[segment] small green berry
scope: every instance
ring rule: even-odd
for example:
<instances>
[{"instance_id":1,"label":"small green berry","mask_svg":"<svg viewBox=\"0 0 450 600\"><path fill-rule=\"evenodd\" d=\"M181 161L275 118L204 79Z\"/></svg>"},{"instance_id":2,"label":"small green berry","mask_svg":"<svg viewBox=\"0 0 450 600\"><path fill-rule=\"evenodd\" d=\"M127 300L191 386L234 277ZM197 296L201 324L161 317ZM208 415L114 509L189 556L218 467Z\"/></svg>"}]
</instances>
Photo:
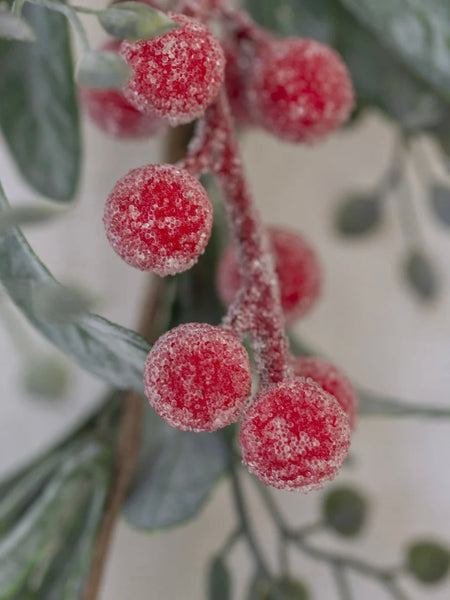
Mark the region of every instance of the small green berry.
<instances>
[{"instance_id":1,"label":"small green berry","mask_svg":"<svg viewBox=\"0 0 450 600\"><path fill-rule=\"evenodd\" d=\"M450 550L437 543L428 541L420 541L412 544L408 547L407 562L407 569L414 578L424 584L433 584L438 582L447 576L450 566Z\"/></svg>"},{"instance_id":2,"label":"small green berry","mask_svg":"<svg viewBox=\"0 0 450 600\"><path fill-rule=\"evenodd\" d=\"M322 509L325 524L336 532L343 536L350 537L358 534L363 526L366 519L367 509L367 502L363 496L358 492L350 488L343 487L333 490L326 495L323 502Z\"/></svg>"}]
</instances>

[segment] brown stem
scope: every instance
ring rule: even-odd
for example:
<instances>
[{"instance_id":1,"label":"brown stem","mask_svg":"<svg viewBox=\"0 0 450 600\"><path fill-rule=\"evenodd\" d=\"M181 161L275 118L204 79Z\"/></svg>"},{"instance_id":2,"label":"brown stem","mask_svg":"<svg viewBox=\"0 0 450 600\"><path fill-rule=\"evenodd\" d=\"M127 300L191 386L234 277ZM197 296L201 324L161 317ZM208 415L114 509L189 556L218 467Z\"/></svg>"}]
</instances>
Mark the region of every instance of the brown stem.
<instances>
[{"instance_id":1,"label":"brown stem","mask_svg":"<svg viewBox=\"0 0 450 600\"><path fill-rule=\"evenodd\" d=\"M89 576L86 583L83 600L95 600L98 596L115 525L132 478L139 451L142 416L142 398L137 392L129 391L123 393L123 406L120 430L115 462L114 482L105 506L96 540ZM157 320L165 280L153 278L149 282L148 289L142 305L141 314L137 330L143 336L153 342L159 331ZM167 162L176 162L185 153L190 134L190 127L183 127L172 130L168 138L165 154Z\"/></svg>"}]
</instances>

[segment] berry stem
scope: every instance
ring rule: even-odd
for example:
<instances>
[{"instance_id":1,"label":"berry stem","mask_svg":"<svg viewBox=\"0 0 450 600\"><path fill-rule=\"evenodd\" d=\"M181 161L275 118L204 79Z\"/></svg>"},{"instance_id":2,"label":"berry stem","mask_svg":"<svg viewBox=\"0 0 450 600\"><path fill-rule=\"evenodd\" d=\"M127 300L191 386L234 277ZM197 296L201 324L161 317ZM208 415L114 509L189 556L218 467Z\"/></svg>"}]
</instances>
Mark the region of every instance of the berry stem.
<instances>
[{"instance_id":1,"label":"berry stem","mask_svg":"<svg viewBox=\"0 0 450 600\"><path fill-rule=\"evenodd\" d=\"M256 363L262 386L280 382L286 377L292 375L289 358L288 341L284 331L284 319L281 308L278 283L265 231L258 214L245 175L226 94L223 90L216 101L208 110L198 129L188 155L181 165L193 174L198 175L208 170L215 176L223 192L232 238L237 248L242 282L242 287L235 301L231 306L223 322L223 326L232 329L240 338L246 333L251 334Z\"/></svg>"}]
</instances>

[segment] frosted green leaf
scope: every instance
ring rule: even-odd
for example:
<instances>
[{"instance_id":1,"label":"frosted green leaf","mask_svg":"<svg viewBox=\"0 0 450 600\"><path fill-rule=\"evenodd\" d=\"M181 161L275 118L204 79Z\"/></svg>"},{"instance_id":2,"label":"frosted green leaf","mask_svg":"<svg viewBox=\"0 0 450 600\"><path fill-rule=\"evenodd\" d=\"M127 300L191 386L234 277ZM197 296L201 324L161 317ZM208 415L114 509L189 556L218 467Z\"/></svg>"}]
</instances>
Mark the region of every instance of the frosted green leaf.
<instances>
[{"instance_id":1,"label":"frosted green leaf","mask_svg":"<svg viewBox=\"0 0 450 600\"><path fill-rule=\"evenodd\" d=\"M137 40L142 40L151 38L165 33L179 26L166 15L158 10L139 2L123 2L109 6L100 12L99 17L100 22L105 30L111 35L120 39Z\"/></svg>"}]
</instances>

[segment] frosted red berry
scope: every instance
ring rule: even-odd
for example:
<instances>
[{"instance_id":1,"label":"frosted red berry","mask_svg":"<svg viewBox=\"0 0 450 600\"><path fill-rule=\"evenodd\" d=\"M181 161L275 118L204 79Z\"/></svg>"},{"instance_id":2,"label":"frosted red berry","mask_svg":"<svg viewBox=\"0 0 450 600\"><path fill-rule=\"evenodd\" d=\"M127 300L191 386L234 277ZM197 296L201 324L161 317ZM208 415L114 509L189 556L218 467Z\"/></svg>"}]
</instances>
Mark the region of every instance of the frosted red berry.
<instances>
[{"instance_id":1,"label":"frosted red berry","mask_svg":"<svg viewBox=\"0 0 450 600\"><path fill-rule=\"evenodd\" d=\"M90 118L99 128L107 134L117 138L138 138L147 137L163 131L165 124L155 115L141 113L130 103L120 91L113 89L105 89L80 87L80 96L82 104ZM121 44L120 40L112 40L102 46L101 51L118 52Z\"/></svg>"},{"instance_id":2,"label":"frosted red berry","mask_svg":"<svg viewBox=\"0 0 450 600\"><path fill-rule=\"evenodd\" d=\"M220 327L202 323L189 323L174 328L158 339L149 354L145 364L144 373L145 392L152 407L168 424L181 430L212 431L226 426L236 421L246 407L251 389L251 368L246 350L235 335Z\"/></svg>"},{"instance_id":3,"label":"frosted red berry","mask_svg":"<svg viewBox=\"0 0 450 600\"><path fill-rule=\"evenodd\" d=\"M128 100L140 111L154 113L173 125L187 123L201 116L217 95L224 78L224 56L220 43L202 23L187 16L169 13L169 17L179 24L179 27L152 39L141 41L124 41L121 46L121 54L130 65L133 73L125 87L124 92Z\"/></svg>"},{"instance_id":4,"label":"frosted red berry","mask_svg":"<svg viewBox=\"0 0 450 600\"><path fill-rule=\"evenodd\" d=\"M294 357L293 364L294 371L297 376L307 377L311 378L327 392L334 396L348 416L350 421L351 428L354 429L358 411L358 398L351 382L337 367L322 358L316 357Z\"/></svg>"},{"instance_id":5,"label":"frosted red berry","mask_svg":"<svg viewBox=\"0 0 450 600\"><path fill-rule=\"evenodd\" d=\"M282 139L293 142L314 142L324 137L348 119L354 103L354 94L349 72L339 55L330 47L314 40L297 38L289 38L282 40L273 39L262 43L256 48L251 89L260 125Z\"/></svg>"},{"instance_id":6,"label":"frosted red berry","mask_svg":"<svg viewBox=\"0 0 450 600\"><path fill-rule=\"evenodd\" d=\"M275 265L275 270L279 280L281 303L286 322L291 323L308 312L315 303L319 296L321 287L321 275L320 266L316 254L307 242L296 232L286 228L278 227L268 227L269 241L274 255ZM235 249L230 245L225 251L218 266L217 279L217 289L222 300L228 305L232 302L240 286L241 282L237 257Z\"/></svg>"},{"instance_id":7,"label":"frosted red berry","mask_svg":"<svg viewBox=\"0 0 450 600\"><path fill-rule=\"evenodd\" d=\"M243 460L250 472L257 476L265 484L281 489L306 492L321 487L324 482L333 479L347 457L350 441L350 427L348 418L334 397L325 391L311 379L293 378L271 386L260 393L243 418L239 438Z\"/></svg>"},{"instance_id":8,"label":"frosted red berry","mask_svg":"<svg viewBox=\"0 0 450 600\"><path fill-rule=\"evenodd\" d=\"M212 225L212 207L205 190L201 184L186 171L171 165L150 165L132 170L118 181L107 200L103 219L108 239L113 248L122 259L135 268L153 272L161 276L172 275L190 268L204 251L209 239Z\"/></svg>"}]
</instances>

